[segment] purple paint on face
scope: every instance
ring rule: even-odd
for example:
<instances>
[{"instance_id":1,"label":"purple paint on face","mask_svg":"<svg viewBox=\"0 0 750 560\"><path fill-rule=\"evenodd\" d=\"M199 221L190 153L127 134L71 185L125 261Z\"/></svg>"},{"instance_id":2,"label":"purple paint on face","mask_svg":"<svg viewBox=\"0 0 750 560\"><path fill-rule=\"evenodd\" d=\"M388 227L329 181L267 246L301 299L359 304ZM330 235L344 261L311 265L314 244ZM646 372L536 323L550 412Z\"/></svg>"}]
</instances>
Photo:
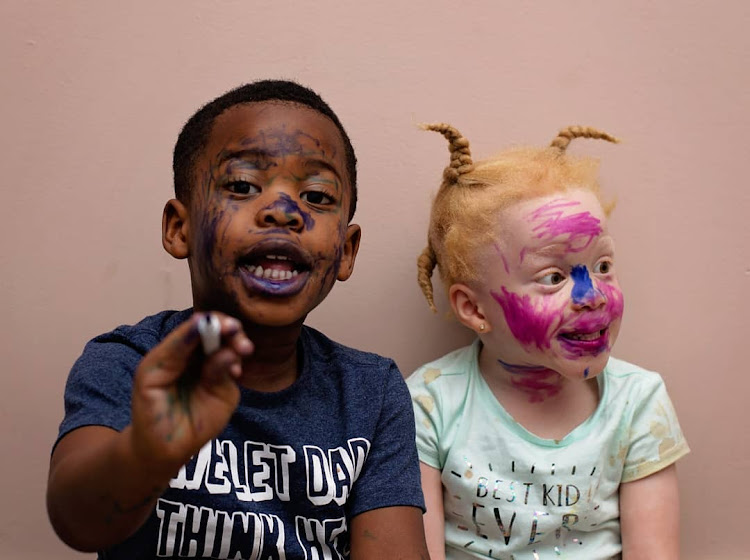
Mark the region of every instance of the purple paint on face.
<instances>
[{"instance_id":1,"label":"purple paint on face","mask_svg":"<svg viewBox=\"0 0 750 560\"><path fill-rule=\"evenodd\" d=\"M531 298L527 295L520 296L502 287L502 294L491 290L491 295L502 308L509 328L516 339L523 345L536 345L539 349L549 348L551 343L551 334L561 325L563 318L561 309L551 308L543 299L541 309L537 309L532 303Z\"/></svg>"},{"instance_id":2,"label":"purple paint on face","mask_svg":"<svg viewBox=\"0 0 750 560\"><path fill-rule=\"evenodd\" d=\"M279 209L288 216L295 214L299 215L303 221L306 230L310 230L314 227L315 221L309 213L303 211L295 201L288 195L280 192L279 199L270 204L266 209Z\"/></svg>"},{"instance_id":3,"label":"purple paint on face","mask_svg":"<svg viewBox=\"0 0 750 560\"><path fill-rule=\"evenodd\" d=\"M554 396L560 392L562 383L562 377L556 372L548 368L540 366L533 366L515 365L504 362L498 359L498 362L508 371L512 374L511 383L514 387L525 393L529 396L529 402L541 402L547 398Z\"/></svg>"},{"instance_id":4,"label":"purple paint on face","mask_svg":"<svg viewBox=\"0 0 750 560\"><path fill-rule=\"evenodd\" d=\"M498 363L506 370L513 374L545 374L551 371L547 368L542 366L524 365L518 365L507 363L502 360L498 359Z\"/></svg>"},{"instance_id":5,"label":"purple paint on face","mask_svg":"<svg viewBox=\"0 0 750 560\"><path fill-rule=\"evenodd\" d=\"M575 358L585 356L595 356L611 349L609 327L612 323L621 318L624 309L622 293L618 288L609 284L600 284L600 288L595 288L597 294L604 298L604 305L580 315L570 324L564 326L561 333L557 337L561 346L569 358Z\"/></svg>"},{"instance_id":6,"label":"purple paint on face","mask_svg":"<svg viewBox=\"0 0 750 560\"><path fill-rule=\"evenodd\" d=\"M566 235L569 252L578 252L586 249L589 245L602 231L600 220L588 212L583 212L565 215L564 208L580 205L578 201L567 201L563 199L555 199L537 209L528 216L531 221L536 222L542 221L531 230L537 234L536 237L540 239L554 239ZM523 260L523 251L520 258Z\"/></svg>"},{"instance_id":7,"label":"purple paint on face","mask_svg":"<svg viewBox=\"0 0 750 560\"><path fill-rule=\"evenodd\" d=\"M567 358L577 358L585 356L596 356L610 349L609 342L609 334L606 329L593 339L584 341L575 341L567 339L561 336L559 339L561 346Z\"/></svg>"}]
</instances>

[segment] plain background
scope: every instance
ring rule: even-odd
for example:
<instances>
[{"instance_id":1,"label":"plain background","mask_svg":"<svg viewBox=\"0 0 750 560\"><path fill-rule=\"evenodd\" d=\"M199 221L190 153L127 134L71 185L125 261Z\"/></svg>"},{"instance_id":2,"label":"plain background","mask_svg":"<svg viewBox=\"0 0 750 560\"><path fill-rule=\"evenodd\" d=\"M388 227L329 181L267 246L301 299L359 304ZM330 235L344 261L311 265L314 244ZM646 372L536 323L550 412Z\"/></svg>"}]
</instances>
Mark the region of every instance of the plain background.
<instances>
[{"instance_id":1,"label":"plain background","mask_svg":"<svg viewBox=\"0 0 750 560\"><path fill-rule=\"evenodd\" d=\"M447 317L444 297L438 299L440 314L431 314L415 282L415 260L424 245L429 204L449 154L442 138L414 127L420 121L449 121L470 139L476 157L515 144L546 144L564 124L592 124L624 139L620 146L579 139L571 150L601 157L604 190L619 201L611 225L618 244L618 267L626 298L626 315L615 355L663 373L693 452L680 462L684 559L748 558L746 533L749 469L747 343L750 260L748 252L750 89L750 3L743 1L414 2L188 1L1 1L0 6L0 162L3 178L0 229L0 320L2 327L0 559L80 558L57 540L47 521L44 499L49 454L62 413L62 393L68 370L89 337L165 308L182 308L191 304L186 262L172 260L160 246L161 210L171 194L171 150L181 125L202 103L240 83L266 77L294 78L318 90L340 116L352 138L360 161L360 208L356 217L365 235L353 278L338 286L308 322L342 342L395 357L405 375L422 363L470 341L467 333Z\"/></svg>"}]
</instances>

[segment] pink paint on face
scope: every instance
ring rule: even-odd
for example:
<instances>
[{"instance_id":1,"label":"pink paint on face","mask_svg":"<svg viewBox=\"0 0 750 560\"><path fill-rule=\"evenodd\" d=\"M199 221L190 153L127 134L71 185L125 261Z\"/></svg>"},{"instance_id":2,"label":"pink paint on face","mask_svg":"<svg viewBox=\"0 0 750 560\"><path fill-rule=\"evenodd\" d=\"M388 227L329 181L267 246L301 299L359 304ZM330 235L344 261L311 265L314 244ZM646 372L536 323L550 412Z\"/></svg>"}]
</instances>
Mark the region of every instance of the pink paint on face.
<instances>
[{"instance_id":1,"label":"pink paint on face","mask_svg":"<svg viewBox=\"0 0 750 560\"><path fill-rule=\"evenodd\" d=\"M624 303L621 291L615 286L603 283L598 283L597 289L605 299L604 305L588 312L579 314L574 321L564 326L557 338L568 357L573 358L589 355L595 356L611 349L609 327L613 323L621 318L624 310ZM582 339L574 340L571 335L584 335Z\"/></svg>"},{"instance_id":2,"label":"pink paint on face","mask_svg":"<svg viewBox=\"0 0 750 560\"><path fill-rule=\"evenodd\" d=\"M564 194L525 200L502 210L497 217L499 232L494 248L491 244L492 257L479 284L484 312L493 328L483 339L491 356L501 364L507 375L506 380L533 397L536 403L555 395L556 387L566 387L566 380L592 379L604 369L611 349L618 337L623 309L622 297L614 268L614 242L607 231L606 216L596 195L586 189L573 189ZM520 265L516 259L519 255L525 259Z\"/></svg>"},{"instance_id":3,"label":"pink paint on face","mask_svg":"<svg viewBox=\"0 0 750 560\"><path fill-rule=\"evenodd\" d=\"M515 374L511 377L511 382L514 387L527 394L531 403L541 402L548 398L555 396L561 391L563 378L556 372L548 369L533 373Z\"/></svg>"},{"instance_id":4,"label":"pink paint on face","mask_svg":"<svg viewBox=\"0 0 750 560\"><path fill-rule=\"evenodd\" d=\"M525 393L529 396L529 402L541 402L547 398L556 395L561 390L562 384L562 377L556 372L546 367L540 366L514 365L498 360L502 367L512 374L511 379L511 384L516 388Z\"/></svg>"},{"instance_id":5,"label":"pink paint on face","mask_svg":"<svg viewBox=\"0 0 750 560\"><path fill-rule=\"evenodd\" d=\"M526 345L535 344L539 349L549 348L551 343L551 334L559 328L563 321L562 308L552 308L545 300L541 300L541 309L537 309L533 304L529 295L520 296L502 287L502 294L491 290L491 295L503 309L505 319L511 332L521 344Z\"/></svg>"},{"instance_id":6,"label":"pink paint on face","mask_svg":"<svg viewBox=\"0 0 750 560\"><path fill-rule=\"evenodd\" d=\"M498 255L501 257L506 273L510 274L510 270L509 265L505 256L500 248L497 243L496 244L495 242L494 247Z\"/></svg>"},{"instance_id":7,"label":"pink paint on face","mask_svg":"<svg viewBox=\"0 0 750 560\"><path fill-rule=\"evenodd\" d=\"M605 310L611 318L611 320L622 317L624 310L624 297L619 287L608 284L601 284L599 288L605 296L606 298Z\"/></svg>"},{"instance_id":8,"label":"pink paint on face","mask_svg":"<svg viewBox=\"0 0 750 560\"><path fill-rule=\"evenodd\" d=\"M533 227L532 232L540 239L552 239L560 237L564 237L568 247L568 251L573 253L585 250L595 238L602 233L601 221L589 212L583 212L566 215L563 209L574 206L578 206L580 202L561 199L555 199L534 210L528 217L532 222L542 221ZM524 251L521 251L521 261L523 261Z\"/></svg>"}]
</instances>

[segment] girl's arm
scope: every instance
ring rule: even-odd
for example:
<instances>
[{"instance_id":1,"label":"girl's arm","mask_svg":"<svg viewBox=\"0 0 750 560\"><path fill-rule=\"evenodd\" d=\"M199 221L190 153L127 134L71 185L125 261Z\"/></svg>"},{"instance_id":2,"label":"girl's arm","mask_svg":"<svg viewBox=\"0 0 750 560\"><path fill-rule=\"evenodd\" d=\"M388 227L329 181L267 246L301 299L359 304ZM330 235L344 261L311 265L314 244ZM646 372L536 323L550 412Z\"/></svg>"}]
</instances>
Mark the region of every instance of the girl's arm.
<instances>
[{"instance_id":1,"label":"girl's arm","mask_svg":"<svg viewBox=\"0 0 750 560\"><path fill-rule=\"evenodd\" d=\"M445 542L444 523L443 490L441 478L441 471L420 461L421 479L426 508L426 512L423 517L427 545L431 560L445 560Z\"/></svg>"},{"instance_id":2,"label":"girl's arm","mask_svg":"<svg viewBox=\"0 0 750 560\"><path fill-rule=\"evenodd\" d=\"M641 479L620 484L620 510L623 556L623 560L644 560L658 558L662 560L679 560L679 500L676 465L672 464L664 469Z\"/></svg>"}]
</instances>

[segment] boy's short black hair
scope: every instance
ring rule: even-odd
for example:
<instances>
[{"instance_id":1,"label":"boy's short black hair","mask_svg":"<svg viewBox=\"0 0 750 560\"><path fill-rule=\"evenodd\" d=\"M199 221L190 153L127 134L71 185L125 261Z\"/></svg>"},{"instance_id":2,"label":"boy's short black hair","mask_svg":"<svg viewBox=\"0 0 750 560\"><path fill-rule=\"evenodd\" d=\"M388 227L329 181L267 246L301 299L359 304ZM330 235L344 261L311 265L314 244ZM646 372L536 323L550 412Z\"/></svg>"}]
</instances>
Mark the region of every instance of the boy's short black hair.
<instances>
[{"instance_id":1,"label":"boy's short black hair","mask_svg":"<svg viewBox=\"0 0 750 560\"><path fill-rule=\"evenodd\" d=\"M189 201L194 168L198 155L206 146L215 119L226 110L234 106L246 103L269 101L291 102L307 106L329 118L339 130L344 142L347 172L351 183L351 200L348 219L352 218L356 209L357 197L356 157L350 140L343 126L329 105L314 91L293 81L285 80L262 80L240 86L225 93L201 107L184 125L176 142L173 155L174 188L177 199L185 202Z\"/></svg>"}]
</instances>

